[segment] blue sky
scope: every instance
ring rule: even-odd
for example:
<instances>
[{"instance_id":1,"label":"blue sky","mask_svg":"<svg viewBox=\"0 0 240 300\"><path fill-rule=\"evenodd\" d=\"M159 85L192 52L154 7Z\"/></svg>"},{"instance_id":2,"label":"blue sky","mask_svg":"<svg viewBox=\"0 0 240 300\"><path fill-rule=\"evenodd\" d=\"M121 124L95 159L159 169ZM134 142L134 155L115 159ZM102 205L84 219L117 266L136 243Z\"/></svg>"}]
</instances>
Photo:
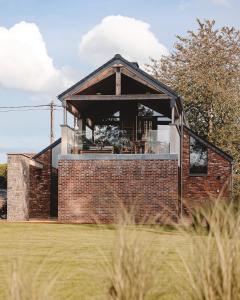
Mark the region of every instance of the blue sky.
<instances>
[{"instance_id":1,"label":"blue sky","mask_svg":"<svg viewBox=\"0 0 240 300\"><path fill-rule=\"evenodd\" d=\"M48 103L71 84L80 79L117 52L130 59L139 61L141 65L148 61L149 56L159 57L167 52L171 52L176 34L184 35L187 30L196 28L196 18L204 19L215 18L217 26L231 26L240 27L240 0L137 0L119 1L111 0L65 1L59 0L23 1L0 0L0 106L35 105ZM28 111L26 112L16 112L0 113L0 163L6 160L5 152L37 152L49 144L49 111ZM59 126L62 119L61 111L56 111L56 137L60 136Z\"/></svg>"}]
</instances>

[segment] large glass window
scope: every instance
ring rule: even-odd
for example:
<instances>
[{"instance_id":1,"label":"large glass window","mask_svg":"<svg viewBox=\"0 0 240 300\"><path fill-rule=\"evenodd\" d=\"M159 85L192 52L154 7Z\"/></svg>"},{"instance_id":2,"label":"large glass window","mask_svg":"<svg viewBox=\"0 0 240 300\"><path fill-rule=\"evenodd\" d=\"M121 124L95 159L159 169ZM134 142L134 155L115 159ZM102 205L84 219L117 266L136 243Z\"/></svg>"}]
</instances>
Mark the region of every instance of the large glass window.
<instances>
[{"instance_id":1,"label":"large glass window","mask_svg":"<svg viewBox=\"0 0 240 300\"><path fill-rule=\"evenodd\" d=\"M207 174L208 162L207 151L207 147L200 142L196 139L194 137L190 137L190 174L203 175Z\"/></svg>"}]
</instances>

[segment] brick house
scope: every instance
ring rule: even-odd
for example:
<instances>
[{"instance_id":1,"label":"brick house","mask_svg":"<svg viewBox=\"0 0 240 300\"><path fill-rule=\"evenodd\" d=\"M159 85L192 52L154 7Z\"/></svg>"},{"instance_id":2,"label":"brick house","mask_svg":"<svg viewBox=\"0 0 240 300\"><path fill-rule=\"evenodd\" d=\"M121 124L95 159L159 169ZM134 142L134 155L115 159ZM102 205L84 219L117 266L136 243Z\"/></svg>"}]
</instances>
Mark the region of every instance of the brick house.
<instances>
[{"instance_id":1,"label":"brick house","mask_svg":"<svg viewBox=\"0 0 240 300\"><path fill-rule=\"evenodd\" d=\"M134 207L137 219L140 220L148 216L157 217L159 221L170 219L176 219L188 211L188 207L217 198L231 198L232 158L220 149L199 136L189 128L183 109L182 99L178 94L139 68L138 64L127 60L116 54L111 60L58 96L63 106L63 121L61 138L37 154L8 154L8 220L27 220L31 218L42 218L57 217L60 222L92 223L97 221L105 223L114 222L121 206ZM72 126L67 123L71 116Z\"/></svg>"}]
</instances>

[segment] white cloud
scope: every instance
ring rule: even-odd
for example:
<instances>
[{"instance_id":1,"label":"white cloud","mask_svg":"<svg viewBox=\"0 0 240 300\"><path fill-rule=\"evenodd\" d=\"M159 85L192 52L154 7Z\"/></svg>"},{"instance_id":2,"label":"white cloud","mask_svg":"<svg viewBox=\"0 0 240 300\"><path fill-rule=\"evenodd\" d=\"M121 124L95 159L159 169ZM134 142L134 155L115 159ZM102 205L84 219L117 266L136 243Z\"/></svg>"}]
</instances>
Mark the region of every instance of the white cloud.
<instances>
[{"instance_id":1,"label":"white cloud","mask_svg":"<svg viewBox=\"0 0 240 300\"><path fill-rule=\"evenodd\" d=\"M217 5L220 5L228 7L230 6L230 0L210 0L211 2Z\"/></svg>"},{"instance_id":2,"label":"white cloud","mask_svg":"<svg viewBox=\"0 0 240 300\"><path fill-rule=\"evenodd\" d=\"M37 92L52 91L60 88L62 90L72 84L62 70L55 68L52 59L48 55L45 43L37 25L33 23L28 23L23 21L16 24L10 28L0 27L0 85L9 88L14 88Z\"/></svg>"},{"instance_id":3,"label":"white cloud","mask_svg":"<svg viewBox=\"0 0 240 300\"><path fill-rule=\"evenodd\" d=\"M185 11L185 10L189 9L192 3L190 1L182 0L181 0L178 5L178 7L181 11Z\"/></svg>"},{"instance_id":4,"label":"white cloud","mask_svg":"<svg viewBox=\"0 0 240 300\"><path fill-rule=\"evenodd\" d=\"M118 53L122 55L126 58L132 61L136 61L142 65L148 61L150 57L159 58L163 55L168 55L169 53L166 47L160 43L156 36L151 32L149 24L142 21L119 15L117 16L107 16L98 24L85 34L82 38L79 45L79 51L81 57L96 65L103 63L111 58L114 54Z\"/></svg>"}]
</instances>

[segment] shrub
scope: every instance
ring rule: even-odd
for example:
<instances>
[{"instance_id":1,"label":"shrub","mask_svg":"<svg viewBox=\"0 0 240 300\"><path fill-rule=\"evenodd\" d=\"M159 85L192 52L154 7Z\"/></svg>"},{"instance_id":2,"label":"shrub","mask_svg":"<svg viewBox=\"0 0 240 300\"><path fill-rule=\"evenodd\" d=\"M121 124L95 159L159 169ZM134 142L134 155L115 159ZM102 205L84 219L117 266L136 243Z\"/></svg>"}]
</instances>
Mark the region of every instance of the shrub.
<instances>
[{"instance_id":1,"label":"shrub","mask_svg":"<svg viewBox=\"0 0 240 300\"><path fill-rule=\"evenodd\" d=\"M7 164L0 164L0 177L8 178L7 177Z\"/></svg>"}]
</instances>

